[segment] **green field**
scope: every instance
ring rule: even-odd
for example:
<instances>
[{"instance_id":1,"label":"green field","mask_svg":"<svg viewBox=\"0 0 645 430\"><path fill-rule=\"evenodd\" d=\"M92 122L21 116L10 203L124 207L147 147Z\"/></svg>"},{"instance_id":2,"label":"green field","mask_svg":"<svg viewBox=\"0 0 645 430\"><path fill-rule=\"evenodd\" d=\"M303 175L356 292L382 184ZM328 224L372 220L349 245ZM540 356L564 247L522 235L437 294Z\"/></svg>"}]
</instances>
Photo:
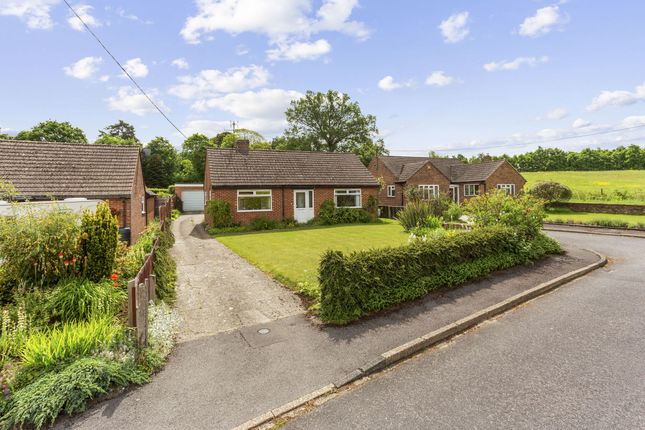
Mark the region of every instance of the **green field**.
<instances>
[{"instance_id":1,"label":"green field","mask_svg":"<svg viewBox=\"0 0 645 430\"><path fill-rule=\"evenodd\" d=\"M279 281L293 289L301 289L303 283L314 296L318 288L318 270L320 258L325 251L331 249L345 252L390 246L398 246L408 242L408 235L397 221L383 219L382 223L305 228L290 230L232 234L215 236L218 240L239 255Z\"/></svg>"},{"instance_id":2,"label":"green field","mask_svg":"<svg viewBox=\"0 0 645 430\"><path fill-rule=\"evenodd\" d=\"M612 227L641 228L645 227L645 215L635 215L613 214L576 212L563 208L552 208L547 211L547 221L562 223L573 223L597 225Z\"/></svg>"},{"instance_id":3,"label":"green field","mask_svg":"<svg viewBox=\"0 0 645 430\"><path fill-rule=\"evenodd\" d=\"M606 202L630 204L640 204L645 203L645 170L626 170L622 171L588 171L584 172L576 171L544 172L523 172L522 174L528 181L526 186L529 190L537 181L555 181L569 186L573 192L572 201L587 202Z\"/></svg>"}]
</instances>

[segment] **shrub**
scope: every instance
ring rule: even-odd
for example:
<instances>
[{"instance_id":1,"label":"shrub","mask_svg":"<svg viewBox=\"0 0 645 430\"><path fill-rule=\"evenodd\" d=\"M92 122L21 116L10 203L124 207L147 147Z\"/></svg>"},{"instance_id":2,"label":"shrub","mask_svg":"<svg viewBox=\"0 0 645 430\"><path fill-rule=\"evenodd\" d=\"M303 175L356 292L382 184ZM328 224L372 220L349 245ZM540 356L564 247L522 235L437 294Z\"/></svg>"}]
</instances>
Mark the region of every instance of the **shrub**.
<instances>
[{"instance_id":1,"label":"shrub","mask_svg":"<svg viewBox=\"0 0 645 430\"><path fill-rule=\"evenodd\" d=\"M425 221L429 217L434 215L432 206L426 201L420 200L422 201L410 201L403 209L398 212L396 218L407 232L416 227L422 227Z\"/></svg>"},{"instance_id":2,"label":"shrub","mask_svg":"<svg viewBox=\"0 0 645 430\"><path fill-rule=\"evenodd\" d=\"M97 207L95 212L88 210L83 211L81 230L81 249L84 260L85 268L85 276L89 279L96 282L108 277L112 272L114 265L118 240L118 223L116 217L112 215L108 203L100 202Z\"/></svg>"},{"instance_id":3,"label":"shrub","mask_svg":"<svg viewBox=\"0 0 645 430\"><path fill-rule=\"evenodd\" d=\"M156 294L159 300L162 300L168 303L173 303L176 298L176 283L177 279L176 264L169 251L174 243L174 237L169 228L160 233L158 244L154 256L154 261L153 268L156 279Z\"/></svg>"},{"instance_id":4,"label":"shrub","mask_svg":"<svg viewBox=\"0 0 645 430\"><path fill-rule=\"evenodd\" d=\"M79 216L56 205L49 210L40 212L30 209L24 209L19 216L14 218L0 217L0 260L3 260L3 282L9 285L23 281L31 286L48 286L56 283L59 279L77 274L80 264L76 264L79 256L78 246L80 230Z\"/></svg>"},{"instance_id":5,"label":"shrub","mask_svg":"<svg viewBox=\"0 0 645 430\"><path fill-rule=\"evenodd\" d=\"M61 281L52 291L46 306L51 316L63 322L85 321L102 316L114 316L121 310L127 298L127 294L123 290L114 287L112 281L105 281L97 283L88 280L70 279L65 281Z\"/></svg>"},{"instance_id":6,"label":"shrub","mask_svg":"<svg viewBox=\"0 0 645 430\"><path fill-rule=\"evenodd\" d=\"M481 227L499 225L503 225L516 228L520 233L531 237L537 235L542 227L542 223L546 215L542 202L528 195L516 196L511 196L501 190L496 191L477 196L469 200L465 206L465 211L471 218L476 227Z\"/></svg>"},{"instance_id":7,"label":"shrub","mask_svg":"<svg viewBox=\"0 0 645 430\"><path fill-rule=\"evenodd\" d=\"M339 251L329 251L322 257L319 274L321 293L321 318L327 322L343 324L375 311L381 310L402 302L418 298L438 288L455 286L498 270L533 261L551 253L560 252L558 243L541 233L530 240L519 234L511 227L486 227L468 232L446 235L441 240L415 241L408 245L395 248L386 248L355 252L346 255Z\"/></svg>"},{"instance_id":8,"label":"shrub","mask_svg":"<svg viewBox=\"0 0 645 430\"><path fill-rule=\"evenodd\" d=\"M164 302L160 302L158 305L151 304L148 310L148 319L149 323L148 330L148 338L149 346L157 351L162 358L165 358L171 351L174 345L179 332L180 320L178 313Z\"/></svg>"},{"instance_id":9,"label":"shrub","mask_svg":"<svg viewBox=\"0 0 645 430\"><path fill-rule=\"evenodd\" d=\"M534 197L543 200L548 203L571 200L572 196L572 191L568 186L552 181L541 181L534 185L529 192Z\"/></svg>"},{"instance_id":10,"label":"shrub","mask_svg":"<svg viewBox=\"0 0 645 430\"><path fill-rule=\"evenodd\" d=\"M367 223L371 222L375 219L369 214L367 210L360 208L337 208L333 200L329 199L322 202L320 210L316 222L323 225L347 224L360 223Z\"/></svg>"},{"instance_id":11,"label":"shrub","mask_svg":"<svg viewBox=\"0 0 645 430\"><path fill-rule=\"evenodd\" d=\"M254 231L266 230L270 230L278 228L279 224L278 222L265 216L260 216L251 220L249 224L249 230Z\"/></svg>"},{"instance_id":12,"label":"shrub","mask_svg":"<svg viewBox=\"0 0 645 430\"><path fill-rule=\"evenodd\" d=\"M423 200L423 190L419 187L415 185L405 185L403 192L406 200L411 203L414 202L419 202Z\"/></svg>"},{"instance_id":13,"label":"shrub","mask_svg":"<svg viewBox=\"0 0 645 430\"><path fill-rule=\"evenodd\" d=\"M2 314L0 341L0 359L3 363L19 356L20 352L28 338L32 324L25 306L22 304L11 309L7 308L3 309Z\"/></svg>"},{"instance_id":14,"label":"shrub","mask_svg":"<svg viewBox=\"0 0 645 430\"><path fill-rule=\"evenodd\" d=\"M26 424L33 425L37 430L47 423L53 423L57 416L63 412L69 415L84 411L87 401L101 394L105 394L113 387L125 387L131 384L142 384L148 381L148 376L130 363L124 363L88 357L77 360L59 372L48 373L31 384L15 392L10 399L7 406L7 410L0 422L3 428L21 427Z\"/></svg>"},{"instance_id":15,"label":"shrub","mask_svg":"<svg viewBox=\"0 0 645 430\"><path fill-rule=\"evenodd\" d=\"M180 215L181 217L181 211L180 211L177 209L172 209L171 214L171 220L176 220Z\"/></svg>"},{"instance_id":16,"label":"shrub","mask_svg":"<svg viewBox=\"0 0 645 430\"><path fill-rule=\"evenodd\" d=\"M220 228L232 226L232 215L231 208L229 203L223 200L210 200L207 204L206 208L205 213L210 223L213 227Z\"/></svg>"},{"instance_id":17,"label":"shrub","mask_svg":"<svg viewBox=\"0 0 645 430\"><path fill-rule=\"evenodd\" d=\"M455 202L451 202L443 213L442 215L445 221L450 222L458 222L460 218L463 214L463 209L461 205Z\"/></svg>"}]
</instances>

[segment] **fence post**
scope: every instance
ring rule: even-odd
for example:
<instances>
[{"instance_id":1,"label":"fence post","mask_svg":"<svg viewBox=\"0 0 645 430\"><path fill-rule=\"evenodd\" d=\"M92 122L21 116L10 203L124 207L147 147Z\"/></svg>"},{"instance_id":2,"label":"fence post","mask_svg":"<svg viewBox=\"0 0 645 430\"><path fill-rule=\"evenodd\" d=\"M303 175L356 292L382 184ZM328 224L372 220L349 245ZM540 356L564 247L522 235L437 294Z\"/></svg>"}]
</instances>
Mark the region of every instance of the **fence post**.
<instances>
[{"instance_id":1,"label":"fence post","mask_svg":"<svg viewBox=\"0 0 645 430\"><path fill-rule=\"evenodd\" d=\"M136 288L137 305L136 310L137 318L136 323L137 341L139 347L143 347L147 345L147 320L148 308L147 285L140 283Z\"/></svg>"},{"instance_id":2,"label":"fence post","mask_svg":"<svg viewBox=\"0 0 645 430\"><path fill-rule=\"evenodd\" d=\"M145 280L148 284L148 296L150 301L155 301L156 299L156 276L152 273L149 278Z\"/></svg>"},{"instance_id":3,"label":"fence post","mask_svg":"<svg viewBox=\"0 0 645 430\"><path fill-rule=\"evenodd\" d=\"M128 299L128 325L131 327L136 327L136 306L137 302L136 289L136 283L135 279L128 281L127 289Z\"/></svg>"}]
</instances>

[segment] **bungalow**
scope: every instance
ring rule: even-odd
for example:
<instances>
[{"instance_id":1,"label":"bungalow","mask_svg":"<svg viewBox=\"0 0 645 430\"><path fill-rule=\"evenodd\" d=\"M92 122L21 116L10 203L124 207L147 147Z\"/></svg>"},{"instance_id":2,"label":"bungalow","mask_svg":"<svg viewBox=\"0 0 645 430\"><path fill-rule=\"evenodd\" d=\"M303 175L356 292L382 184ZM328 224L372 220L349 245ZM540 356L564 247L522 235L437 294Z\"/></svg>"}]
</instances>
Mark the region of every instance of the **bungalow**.
<instances>
[{"instance_id":1,"label":"bungalow","mask_svg":"<svg viewBox=\"0 0 645 430\"><path fill-rule=\"evenodd\" d=\"M13 185L17 192L17 200L27 200L32 201L78 199L82 198L107 200L113 213L117 216L120 228L124 229L125 237L129 234L134 241L144 229L147 224L154 219L154 193L146 194L142 169L140 150L138 146L123 146L4 140L0 140L0 180Z\"/></svg>"},{"instance_id":2,"label":"bungalow","mask_svg":"<svg viewBox=\"0 0 645 430\"><path fill-rule=\"evenodd\" d=\"M277 221L292 218L299 222L306 222L318 215L322 202L329 199L333 201L337 207L360 208L365 206L369 196L377 197L378 183L366 168L354 154L295 151L250 150L248 140L239 140L235 148L227 149L211 148L207 149L204 184L204 193L207 205L209 200L223 200L229 203L235 222L246 223L262 215Z\"/></svg>"},{"instance_id":3,"label":"bungalow","mask_svg":"<svg viewBox=\"0 0 645 430\"><path fill-rule=\"evenodd\" d=\"M461 202L477 195L496 189L502 189L513 195L520 193L526 181L520 173L509 163L505 160L493 161L489 157L480 163L467 164L455 158L441 158L394 156L378 156L373 159L368 168L374 176L383 180L385 186L379 193L379 205L386 207L400 207L405 205L406 201L404 190L407 186L420 187L425 198L436 196L440 193L448 194L455 202Z\"/></svg>"}]
</instances>

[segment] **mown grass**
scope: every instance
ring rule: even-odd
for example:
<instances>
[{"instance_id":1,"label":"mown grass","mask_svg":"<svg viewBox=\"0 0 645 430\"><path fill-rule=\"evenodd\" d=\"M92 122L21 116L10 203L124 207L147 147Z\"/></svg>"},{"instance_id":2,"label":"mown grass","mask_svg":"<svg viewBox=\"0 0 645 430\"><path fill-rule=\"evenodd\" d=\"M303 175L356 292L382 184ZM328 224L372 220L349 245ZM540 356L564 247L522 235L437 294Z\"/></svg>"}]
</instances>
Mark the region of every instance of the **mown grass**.
<instances>
[{"instance_id":1,"label":"mown grass","mask_svg":"<svg viewBox=\"0 0 645 430\"><path fill-rule=\"evenodd\" d=\"M547 211L547 221L553 222L587 224L611 227L620 227L624 224L622 227L633 228L645 228L645 215L632 215L576 212L563 208L552 208Z\"/></svg>"},{"instance_id":2,"label":"mown grass","mask_svg":"<svg viewBox=\"0 0 645 430\"><path fill-rule=\"evenodd\" d=\"M625 170L623 171L584 171L526 172L521 173L528 180L526 188L530 189L534 184L540 181L555 181L569 186L573 192L572 201L585 202L606 202L628 204L645 204L645 170Z\"/></svg>"},{"instance_id":3,"label":"mown grass","mask_svg":"<svg viewBox=\"0 0 645 430\"><path fill-rule=\"evenodd\" d=\"M381 223L369 224L360 224L305 228L291 230L228 234L215 236L220 242L245 259L287 286L295 290L300 290L304 286L310 295L315 295L318 289L318 269L321 256L326 250L331 249L346 252L406 244L409 238L398 221L383 219Z\"/></svg>"}]
</instances>

